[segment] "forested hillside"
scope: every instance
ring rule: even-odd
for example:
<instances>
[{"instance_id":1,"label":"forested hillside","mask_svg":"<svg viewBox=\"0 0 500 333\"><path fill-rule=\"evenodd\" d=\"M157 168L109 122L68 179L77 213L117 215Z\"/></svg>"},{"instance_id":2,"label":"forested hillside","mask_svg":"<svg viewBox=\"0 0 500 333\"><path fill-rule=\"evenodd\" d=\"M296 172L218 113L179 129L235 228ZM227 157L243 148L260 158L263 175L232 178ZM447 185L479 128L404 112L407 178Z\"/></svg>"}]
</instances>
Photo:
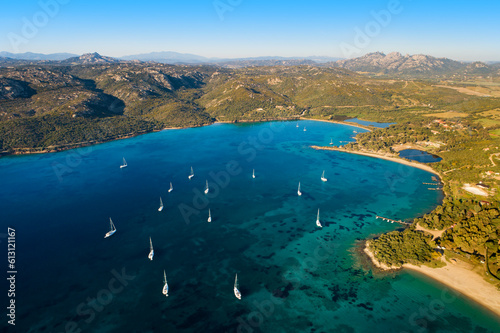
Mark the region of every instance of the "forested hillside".
<instances>
[{"instance_id":1,"label":"forested hillside","mask_svg":"<svg viewBox=\"0 0 500 333\"><path fill-rule=\"evenodd\" d=\"M407 113L416 114L455 107L461 108L475 98L454 90L436 86L431 82L376 78L358 74L345 69L311 66L250 67L231 69L214 66L177 66L157 63L123 62L93 54L57 63L24 64L0 68L0 150L6 152L24 152L28 149L59 149L72 144L90 141L100 141L170 127L198 126L218 121L256 121L305 117L336 119L359 117L387 121L398 121L407 117ZM106 131L98 130L105 123Z\"/></svg>"}]
</instances>

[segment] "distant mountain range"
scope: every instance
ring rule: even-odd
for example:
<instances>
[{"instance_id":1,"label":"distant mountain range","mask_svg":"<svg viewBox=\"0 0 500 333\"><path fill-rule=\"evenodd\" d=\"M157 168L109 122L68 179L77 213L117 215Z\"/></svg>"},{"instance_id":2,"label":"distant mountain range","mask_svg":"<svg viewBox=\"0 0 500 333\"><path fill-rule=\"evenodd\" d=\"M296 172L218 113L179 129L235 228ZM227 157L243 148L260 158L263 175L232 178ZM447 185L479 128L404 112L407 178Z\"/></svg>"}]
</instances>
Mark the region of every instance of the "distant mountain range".
<instances>
[{"instance_id":1,"label":"distant mountain range","mask_svg":"<svg viewBox=\"0 0 500 333\"><path fill-rule=\"evenodd\" d=\"M463 62L445 58L438 58L423 54L413 55L403 55L397 51L387 54L379 52L370 53L358 58L344 59L317 56L303 57L274 57L270 56L232 59L208 58L192 54L172 52L156 52L133 55L117 58L103 56L97 53L88 53L80 56L68 53L43 54L33 53L25 53L15 54L7 52L0 52L0 66L9 66L25 64L32 64L40 62L52 64L75 65L98 64L109 64L121 62L154 62L158 63L196 65L203 64L231 68L267 66L294 66L303 65L327 67L339 67L358 72L364 72L377 74L423 76L428 75L468 74L487 75L499 75L500 63L496 62Z\"/></svg>"},{"instance_id":2,"label":"distant mountain range","mask_svg":"<svg viewBox=\"0 0 500 333\"><path fill-rule=\"evenodd\" d=\"M236 58L208 58L197 55L173 52L153 52L151 53L132 55L122 57L119 59L128 60L153 61L163 63L184 63L188 64L207 63L233 63L239 61L257 61L261 62L271 60L276 61L309 60L313 62L320 63L330 62L340 60L340 58L318 56L300 57L291 57L269 56L256 57Z\"/></svg>"},{"instance_id":3,"label":"distant mountain range","mask_svg":"<svg viewBox=\"0 0 500 333\"><path fill-rule=\"evenodd\" d=\"M80 65L93 64L100 64L119 63L121 60L115 58L104 56L101 55L95 52L96 53L90 53L84 54L80 56L72 57L61 61L61 63L66 64L76 64Z\"/></svg>"},{"instance_id":4,"label":"distant mountain range","mask_svg":"<svg viewBox=\"0 0 500 333\"><path fill-rule=\"evenodd\" d=\"M20 60L26 60L55 61L64 60L73 57L78 57L78 54L65 53L61 53L45 54L28 52L24 53L13 53L2 51L0 53L0 57L2 57Z\"/></svg>"},{"instance_id":5,"label":"distant mountain range","mask_svg":"<svg viewBox=\"0 0 500 333\"><path fill-rule=\"evenodd\" d=\"M16 60L39 61L64 61L67 63L79 63L84 62L88 63L94 61L98 63L121 61L134 61L153 62L173 64L230 64L231 68L241 62L245 64L250 64L255 61L259 66L266 65L272 66L279 62L302 64L308 64L332 62L339 60L339 58L319 56L299 57L287 57L271 56L238 58L209 58L192 54L166 51L167 52L154 52L142 54L131 55L115 58L102 56L97 53L90 53L80 56L75 54L67 53L42 54L40 53L20 53L0 52L0 58L7 58Z\"/></svg>"},{"instance_id":6,"label":"distant mountain range","mask_svg":"<svg viewBox=\"0 0 500 333\"><path fill-rule=\"evenodd\" d=\"M379 52L373 52L357 58L351 59L341 60L328 64L330 65L344 68L352 71L382 74L411 75L425 75L458 74L474 74L481 75L498 74L498 66L494 65L489 65L482 62L462 62L446 58L438 58L427 55L420 54L414 55L403 55L398 52L394 52L387 54Z\"/></svg>"},{"instance_id":7,"label":"distant mountain range","mask_svg":"<svg viewBox=\"0 0 500 333\"><path fill-rule=\"evenodd\" d=\"M164 63L199 63L212 62L212 60L218 60L213 58L211 59L205 57L192 54L174 52L168 51L163 52L154 52L142 54L130 55L121 57L120 59L127 60L151 61L155 62Z\"/></svg>"},{"instance_id":8,"label":"distant mountain range","mask_svg":"<svg viewBox=\"0 0 500 333\"><path fill-rule=\"evenodd\" d=\"M403 55L398 52L393 52L386 55L386 54L379 52L374 52L357 58L337 61L336 65L340 67L355 71L372 72L385 72L389 73L400 72L418 72L445 71L456 70L464 66L464 63L445 58L437 58L426 55Z\"/></svg>"}]
</instances>

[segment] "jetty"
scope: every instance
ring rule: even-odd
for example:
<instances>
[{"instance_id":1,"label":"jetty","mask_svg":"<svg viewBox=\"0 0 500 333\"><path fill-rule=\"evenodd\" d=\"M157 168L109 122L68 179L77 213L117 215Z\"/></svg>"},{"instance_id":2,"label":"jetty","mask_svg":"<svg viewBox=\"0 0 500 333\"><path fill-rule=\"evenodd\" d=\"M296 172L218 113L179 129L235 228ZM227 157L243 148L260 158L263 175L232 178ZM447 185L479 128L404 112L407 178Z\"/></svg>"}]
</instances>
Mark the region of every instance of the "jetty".
<instances>
[{"instance_id":1,"label":"jetty","mask_svg":"<svg viewBox=\"0 0 500 333\"><path fill-rule=\"evenodd\" d=\"M376 219L380 219L379 218L385 221L392 223L398 223L404 225L411 225L411 223L405 222L401 220L395 220L388 218L376 215Z\"/></svg>"}]
</instances>

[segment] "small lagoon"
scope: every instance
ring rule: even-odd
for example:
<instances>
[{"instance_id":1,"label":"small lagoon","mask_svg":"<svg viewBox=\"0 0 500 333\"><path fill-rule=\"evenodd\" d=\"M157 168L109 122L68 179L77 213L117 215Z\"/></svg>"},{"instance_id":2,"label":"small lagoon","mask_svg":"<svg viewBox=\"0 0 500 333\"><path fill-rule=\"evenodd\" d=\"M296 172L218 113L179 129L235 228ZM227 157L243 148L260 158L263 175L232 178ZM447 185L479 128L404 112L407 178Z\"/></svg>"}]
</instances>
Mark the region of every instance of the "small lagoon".
<instances>
[{"instance_id":1,"label":"small lagoon","mask_svg":"<svg viewBox=\"0 0 500 333\"><path fill-rule=\"evenodd\" d=\"M399 151L399 156L403 158L406 158L410 160L415 161L422 163L433 163L441 161L442 159L441 157L427 153L427 152L415 149L407 149Z\"/></svg>"},{"instance_id":2,"label":"small lagoon","mask_svg":"<svg viewBox=\"0 0 500 333\"><path fill-rule=\"evenodd\" d=\"M394 123L383 123L368 121L362 120L355 118L351 119L348 119L344 121L346 122L350 122L366 126L371 126L379 128L385 128L390 126L391 125L396 124Z\"/></svg>"}]
</instances>

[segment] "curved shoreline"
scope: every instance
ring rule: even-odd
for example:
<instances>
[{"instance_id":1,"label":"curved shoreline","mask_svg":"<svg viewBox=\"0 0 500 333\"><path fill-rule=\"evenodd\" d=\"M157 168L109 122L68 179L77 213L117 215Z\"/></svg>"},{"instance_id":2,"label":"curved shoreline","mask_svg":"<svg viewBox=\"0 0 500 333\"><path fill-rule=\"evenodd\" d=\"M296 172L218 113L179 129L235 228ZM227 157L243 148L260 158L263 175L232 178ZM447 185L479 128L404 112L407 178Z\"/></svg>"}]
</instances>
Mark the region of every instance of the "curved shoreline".
<instances>
[{"instance_id":1,"label":"curved shoreline","mask_svg":"<svg viewBox=\"0 0 500 333\"><path fill-rule=\"evenodd\" d=\"M403 268L422 274L442 284L458 293L463 295L496 315L500 318L500 294L495 286L479 278L478 274L473 271L448 262L446 262L446 266L437 268L432 268L425 266L418 266L410 264L404 264Z\"/></svg>"},{"instance_id":2,"label":"curved shoreline","mask_svg":"<svg viewBox=\"0 0 500 333\"><path fill-rule=\"evenodd\" d=\"M327 120L320 119L306 118L301 117L300 120L309 120L313 121L326 122L331 123L344 125L351 126L358 128L364 129L370 132L374 131L373 130L372 128L359 124L355 123L345 122L343 121Z\"/></svg>"},{"instance_id":3,"label":"curved shoreline","mask_svg":"<svg viewBox=\"0 0 500 333\"><path fill-rule=\"evenodd\" d=\"M374 254L369 248L370 241L367 240L364 247L363 252L370 260L374 267L383 271L396 271L402 269L408 269L424 275L442 284L458 293L463 295L495 315L500 317L500 291L494 286L487 282L477 273L455 264L451 264L447 261L445 267L433 268L425 266L418 266L410 264L404 264L400 267L396 266L389 266L378 261ZM393 155L367 152L354 151L341 148L315 146L311 146L312 149L337 151L382 159L402 164L421 169L436 175L442 180L443 178L440 173L429 166L418 162L413 162L397 157Z\"/></svg>"},{"instance_id":4,"label":"curved shoreline","mask_svg":"<svg viewBox=\"0 0 500 333\"><path fill-rule=\"evenodd\" d=\"M456 292L465 296L494 314L500 317L500 294L494 286L485 281L475 272L462 267L458 265L446 262L446 266L437 268L432 268L425 266L419 266L411 264L404 264L400 267L387 265L378 261L373 253L369 248L370 241L366 241L363 251L370 259L373 266L383 271L394 271L402 269L407 269L424 275L442 284Z\"/></svg>"},{"instance_id":5,"label":"curved shoreline","mask_svg":"<svg viewBox=\"0 0 500 333\"><path fill-rule=\"evenodd\" d=\"M369 249L370 242L371 241L367 240L363 249L363 252L368 256L371 261L372 264L377 268L383 271L389 271L398 270L402 268L403 267L393 266L389 266L385 264L380 262L375 256L373 252Z\"/></svg>"},{"instance_id":6,"label":"curved shoreline","mask_svg":"<svg viewBox=\"0 0 500 333\"><path fill-rule=\"evenodd\" d=\"M92 140L84 142L70 143L53 146L29 148L13 148L13 151L0 151L0 157L27 155L36 154L55 153L73 149L86 147L119 140L135 137L140 135L163 131L164 130L171 130L192 128L203 127L218 124L254 123L260 123L276 121L288 121L307 120L327 122L360 128L370 131L372 130L365 126L354 123L350 123L338 121L328 120L312 119L300 117L301 118L281 118L261 120L251 120L223 121L219 120L209 123L200 125L175 127L167 127L160 129L156 129L145 132L143 131L125 134L106 140Z\"/></svg>"},{"instance_id":7,"label":"curved shoreline","mask_svg":"<svg viewBox=\"0 0 500 333\"><path fill-rule=\"evenodd\" d=\"M405 263L402 267L416 271L429 277L461 293L490 310L500 317L500 296L498 290L493 286L484 281L479 275L472 271L459 267L452 266L451 264L441 268L432 268L424 266L420 267ZM412 162L389 154L385 155L377 153L355 151L339 148L315 146L310 147L317 150L328 150L337 151L382 159L421 169L436 175L442 179L441 174L429 166L418 162ZM165 128L144 133L134 133L100 142L88 142L62 145L61 149L38 151L34 147L31 151L15 153L12 155L23 155L37 153L45 153L56 152L104 143L133 137L144 134L170 129L181 129L207 126L219 123L236 123L232 122L217 121L213 123L196 126L192 126L173 128ZM401 269L401 267L394 266L388 266L378 261L368 247L369 243L367 241L364 252L375 266L386 271ZM364 129L369 131L373 130L362 125L330 120L300 118L300 120L308 120L326 122L355 127ZM242 122L259 122L282 121L296 121L296 119L272 119L274 120L256 121L239 121ZM474 289L476 285L481 287Z\"/></svg>"},{"instance_id":8,"label":"curved shoreline","mask_svg":"<svg viewBox=\"0 0 500 333\"><path fill-rule=\"evenodd\" d=\"M429 166L418 162L409 161L393 155L384 155L379 153L365 152L349 150L341 148L330 147L324 146L318 146L312 145L311 148L318 150L327 150L336 151L354 154L366 156L376 158L382 159L394 162L421 169L434 174L442 178L440 173Z\"/></svg>"}]
</instances>

